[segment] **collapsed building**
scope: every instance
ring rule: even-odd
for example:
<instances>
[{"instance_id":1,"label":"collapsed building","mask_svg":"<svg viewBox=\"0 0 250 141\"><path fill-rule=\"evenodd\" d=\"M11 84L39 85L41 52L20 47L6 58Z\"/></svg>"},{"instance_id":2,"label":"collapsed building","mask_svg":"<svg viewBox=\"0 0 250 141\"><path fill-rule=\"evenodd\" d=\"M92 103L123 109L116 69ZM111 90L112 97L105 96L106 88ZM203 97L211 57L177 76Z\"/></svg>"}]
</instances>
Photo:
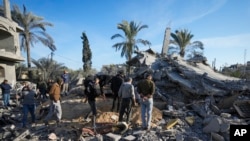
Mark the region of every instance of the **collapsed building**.
<instances>
[{"instance_id":1,"label":"collapsed building","mask_svg":"<svg viewBox=\"0 0 250 141\"><path fill-rule=\"evenodd\" d=\"M96 102L99 109L97 120L98 126L97 131L98 135L93 134L94 129L90 126L88 118L84 118L88 112L89 107L81 101L84 94L84 89L81 77L76 85L71 89L70 95L62 98L63 119L61 127L55 126L55 122L48 127L44 126L42 120L48 111L49 101L42 101L38 106L36 114L38 122L36 126L25 129L20 128L19 124L21 120L20 105L17 100L12 102L13 107L9 109L0 108L0 121L1 125L0 136L0 140L25 140L29 139L36 140L79 140L83 141L92 140L110 140L114 141L123 140L150 140L197 141L206 141L210 140L221 141L229 141L230 125L249 125L250 109L250 101L249 94L250 86L248 81L237 78L226 76L216 72L206 63L206 59L202 57L191 58L187 61L178 55L174 54L170 56L167 55L169 40L170 28L166 28L163 46L161 55L156 53L151 49L144 51L137 51L136 56L126 63L135 67L134 72L132 76L135 82L143 78L145 73L152 73L157 88L154 97L154 104L152 125L153 129L149 132L141 131L137 127L140 123L140 111L138 106L134 108L131 124L121 130L118 123L118 115L114 112L109 112L110 101L100 102ZM6 57L7 51L3 50L0 57L8 60L17 61L23 60L17 51L17 56L13 56L17 58ZM8 34L4 34L7 41L14 38ZM2 25L1 32L6 33L7 27ZM5 65L0 64L0 71L6 70ZM18 28L10 28L15 30L18 31ZM16 47L17 43L15 43L12 47ZM13 48L10 52L14 52Z\"/></svg>"}]
</instances>

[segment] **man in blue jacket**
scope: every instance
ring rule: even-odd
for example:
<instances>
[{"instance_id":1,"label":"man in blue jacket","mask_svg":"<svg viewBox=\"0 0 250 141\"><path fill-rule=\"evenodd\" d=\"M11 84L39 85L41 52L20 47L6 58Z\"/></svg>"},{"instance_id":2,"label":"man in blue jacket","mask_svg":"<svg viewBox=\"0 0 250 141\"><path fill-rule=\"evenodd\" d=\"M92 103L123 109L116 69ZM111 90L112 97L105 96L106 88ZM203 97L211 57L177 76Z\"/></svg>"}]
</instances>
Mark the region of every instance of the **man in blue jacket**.
<instances>
[{"instance_id":1,"label":"man in blue jacket","mask_svg":"<svg viewBox=\"0 0 250 141\"><path fill-rule=\"evenodd\" d=\"M10 106L9 102L10 98L10 90L12 89L11 85L8 84L8 80L5 79L1 84L0 86L1 86L2 93L3 97L4 107L7 108L7 106Z\"/></svg>"},{"instance_id":2,"label":"man in blue jacket","mask_svg":"<svg viewBox=\"0 0 250 141\"><path fill-rule=\"evenodd\" d=\"M64 72L61 76L61 77L63 80L62 90L62 94L66 96L68 95L69 86L70 80L70 75L65 69Z\"/></svg>"}]
</instances>

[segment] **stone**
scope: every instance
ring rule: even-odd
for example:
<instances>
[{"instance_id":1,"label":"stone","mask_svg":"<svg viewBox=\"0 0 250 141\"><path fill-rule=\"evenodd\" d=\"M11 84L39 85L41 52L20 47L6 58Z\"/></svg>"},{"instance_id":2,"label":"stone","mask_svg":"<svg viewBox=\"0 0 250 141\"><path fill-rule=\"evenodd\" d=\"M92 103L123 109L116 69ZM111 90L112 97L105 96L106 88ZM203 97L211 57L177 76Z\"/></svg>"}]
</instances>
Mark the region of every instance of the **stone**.
<instances>
[{"instance_id":1,"label":"stone","mask_svg":"<svg viewBox=\"0 0 250 141\"><path fill-rule=\"evenodd\" d=\"M216 117L212 119L208 124L209 125L207 125L203 128L203 132L208 133L215 132L219 132L220 130L220 126L222 122L220 118L218 117Z\"/></svg>"},{"instance_id":2,"label":"stone","mask_svg":"<svg viewBox=\"0 0 250 141\"><path fill-rule=\"evenodd\" d=\"M225 141L224 137L216 133L212 132L211 135L213 140L216 141Z\"/></svg>"},{"instance_id":3,"label":"stone","mask_svg":"<svg viewBox=\"0 0 250 141\"><path fill-rule=\"evenodd\" d=\"M124 137L123 139L127 141L133 141L137 138L135 136L131 135Z\"/></svg>"},{"instance_id":4,"label":"stone","mask_svg":"<svg viewBox=\"0 0 250 141\"><path fill-rule=\"evenodd\" d=\"M119 141L121 139L121 135L114 134L112 133L108 133L107 135L106 133L106 138L107 136L109 140L110 139L112 141Z\"/></svg>"},{"instance_id":5,"label":"stone","mask_svg":"<svg viewBox=\"0 0 250 141\"><path fill-rule=\"evenodd\" d=\"M48 135L48 139L53 140L57 140L57 137L55 133L52 133Z\"/></svg>"},{"instance_id":6,"label":"stone","mask_svg":"<svg viewBox=\"0 0 250 141\"><path fill-rule=\"evenodd\" d=\"M220 132L225 132L229 131L230 127L230 124L228 123L222 123L220 127Z\"/></svg>"}]
</instances>

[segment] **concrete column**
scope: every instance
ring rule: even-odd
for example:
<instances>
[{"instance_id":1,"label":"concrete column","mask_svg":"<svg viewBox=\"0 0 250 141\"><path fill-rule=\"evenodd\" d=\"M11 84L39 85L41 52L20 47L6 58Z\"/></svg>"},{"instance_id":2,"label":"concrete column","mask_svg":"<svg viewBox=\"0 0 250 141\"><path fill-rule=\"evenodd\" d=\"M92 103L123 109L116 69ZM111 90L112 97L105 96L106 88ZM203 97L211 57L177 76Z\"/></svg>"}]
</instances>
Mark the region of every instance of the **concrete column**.
<instances>
[{"instance_id":1,"label":"concrete column","mask_svg":"<svg viewBox=\"0 0 250 141\"><path fill-rule=\"evenodd\" d=\"M4 5L4 15L7 19L11 20L11 18L10 5L9 0L5 0L3 1Z\"/></svg>"},{"instance_id":2,"label":"concrete column","mask_svg":"<svg viewBox=\"0 0 250 141\"><path fill-rule=\"evenodd\" d=\"M167 27L165 31L165 34L163 42L162 53L161 52L162 56L163 56L167 55L170 41L170 38L171 28Z\"/></svg>"}]
</instances>

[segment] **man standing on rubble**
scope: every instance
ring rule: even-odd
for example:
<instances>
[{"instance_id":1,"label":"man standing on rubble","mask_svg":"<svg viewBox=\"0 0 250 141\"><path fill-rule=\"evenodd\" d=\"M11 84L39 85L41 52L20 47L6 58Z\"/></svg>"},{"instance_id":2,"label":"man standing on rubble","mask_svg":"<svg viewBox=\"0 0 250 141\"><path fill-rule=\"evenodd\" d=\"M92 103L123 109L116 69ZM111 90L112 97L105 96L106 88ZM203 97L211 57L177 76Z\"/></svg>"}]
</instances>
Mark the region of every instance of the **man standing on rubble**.
<instances>
[{"instance_id":1,"label":"man standing on rubble","mask_svg":"<svg viewBox=\"0 0 250 141\"><path fill-rule=\"evenodd\" d=\"M117 75L113 77L110 81L111 85L111 89L113 94L113 102L111 110L112 112L115 108L116 102L117 99L117 112L119 111L120 101L120 99L118 97L118 93L119 89L122 84L124 80L124 73L123 71L119 71Z\"/></svg>"},{"instance_id":2,"label":"man standing on rubble","mask_svg":"<svg viewBox=\"0 0 250 141\"><path fill-rule=\"evenodd\" d=\"M57 123L58 125L61 121L62 113L61 104L60 100L61 102L60 92L61 94L61 86L63 82L64 81L60 78L57 78L56 83L53 84L49 92L50 103L49 112L44 121L45 125L48 125L48 120L54 115L56 115L57 119Z\"/></svg>"},{"instance_id":3,"label":"man standing on rubble","mask_svg":"<svg viewBox=\"0 0 250 141\"><path fill-rule=\"evenodd\" d=\"M70 76L70 75L65 69L63 73L61 76L62 80L63 78L62 90L62 94L66 96L68 95L69 88Z\"/></svg>"},{"instance_id":4,"label":"man standing on rubble","mask_svg":"<svg viewBox=\"0 0 250 141\"><path fill-rule=\"evenodd\" d=\"M101 93L97 91L97 90L99 86L99 79L98 77L94 77L92 81L88 81L85 88L85 93L86 97L84 103L88 102L90 106L93 117L92 118L92 124L95 129L95 122L97 113L96 102L96 96L97 98L100 94ZM105 99L105 95L103 94L102 93L103 99Z\"/></svg>"},{"instance_id":5,"label":"man standing on rubble","mask_svg":"<svg viewBox=\"0 0 250 141\"><path fill-rule=\"evenodd\" d=\"M8 84L8 80L6 78L1 84L0 86L2 91L3 99L4 108L6 108L11 105L9 103L10 97L10 91L12 88L10 84Z\"/></svg>"},{"instance_id":6,"label":"man standing on rubble","mask_svg":"<svg viewBox=\"0 0 250 141\"><path fill-rule=\"evenodd\" d=\"M145 79L140 81L137 86L137 90L141 97L141 101L140 103L141 107L141 111L142 127L143 130L150 130L151 124L152 115L153 107L153 95L155 91L155 84L152 80L152 74L146 74L146 78Z\"/></svg>"},{"instance_id":7,"label":"man standing on rubble","mask_svg":"<svg viewBox=\"0 0 250 141\"><path fill-rule=\"evenodd\" d=\"M26 84L22 89L21 98L22 100L23 98L23 119L22 117L23 128L26 128L27 119L28 115L28 113L30 113L32 120L32 124L35 124L35 111L36 107L35 103L35 99L37 95L35 91L31 89L31 86Z\"/></svg>"},{"instance_id":8,"label":"man standing on rubble","mask_svg":"<svg viewBox=\"0 0 250 141\"><path fill-rule=\"evenodd\" d=\"M121 107L119 113L119 120L117 121L122 122L123 120L123 116L125 112L126 114L126 121L128 124L132 113L131 110L132 112L132 106L135 105L135 106L137 105L135 100L135 96L134 87L132 84L132 78L130 77L126 78L125 77L125 81L121 86L118 93L119 98L121 98Z\"/></svg>"}]
</instances>

